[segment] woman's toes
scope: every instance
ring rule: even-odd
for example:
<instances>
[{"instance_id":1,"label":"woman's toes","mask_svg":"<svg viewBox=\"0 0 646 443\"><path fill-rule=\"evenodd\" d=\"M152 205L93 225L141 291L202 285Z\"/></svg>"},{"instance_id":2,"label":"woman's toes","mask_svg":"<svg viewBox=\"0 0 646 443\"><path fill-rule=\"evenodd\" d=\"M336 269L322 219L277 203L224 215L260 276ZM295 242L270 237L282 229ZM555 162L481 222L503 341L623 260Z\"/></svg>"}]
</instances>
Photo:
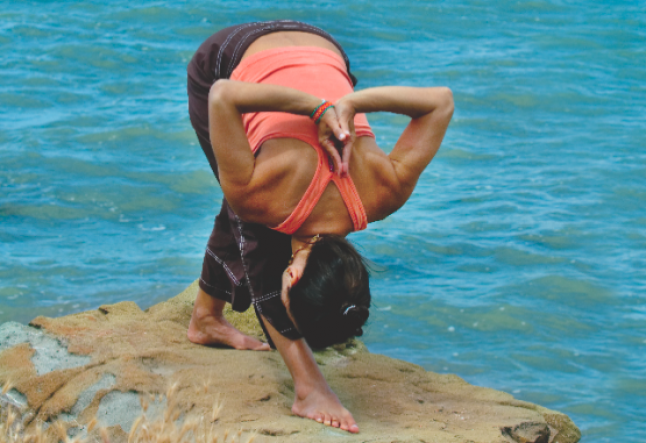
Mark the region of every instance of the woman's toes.
<instances>
[{"instance_id":1,"label":"woman's toes","mask_svg":"<svg viewBox=\"0 0 646 443\"><path fill-rule=\"evenodd\" d=\"M340 422L338 420L334 419L332 421L332 427L339 428L340 426Z\"/></svg>"},{"instance_id":2,"label":"woman's toes","mask_svg":"<svg viewBox=\"0 0 646 443\"><path fill-rule=\"evenodd\" d=\"M270 346L266 343L264 343L254 338L240 333L237 338L238 340L234 346L236 349L245 350L267 351L270 350Z\"/></svg>"},{"instance_id":3,"label":"woman's toes","mask_svg":"<svg viewBox=\"0 0 646 443\"><path fill-rule=\"evenodd\" d=\"M359 428L356 424L352 424L348 429L349 432L353 433L357 433L359 432Z\"/></svg>"},{"instance_id":4,"label":"woman's toes","mask_svg":"<svg viewBox=\"0 0 646 443\"><path fill-rule=\"evenodd\" d=\"M326 426L330 426L331 424L331 416L329 414L325 414L324 418L324 422L323 422Z\"/></svg>"}]
</instances>

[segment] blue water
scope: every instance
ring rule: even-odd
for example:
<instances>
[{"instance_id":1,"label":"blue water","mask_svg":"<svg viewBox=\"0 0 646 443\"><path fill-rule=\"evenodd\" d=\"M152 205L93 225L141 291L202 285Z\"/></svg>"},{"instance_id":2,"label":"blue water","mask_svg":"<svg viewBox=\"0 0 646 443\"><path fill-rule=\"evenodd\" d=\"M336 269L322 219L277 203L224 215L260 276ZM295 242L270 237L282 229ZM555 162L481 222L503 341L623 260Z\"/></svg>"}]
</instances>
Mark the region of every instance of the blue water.
<instances>
[{"instance_id":1,"label":"blue water","mask_svg":"<svg viewBox=\"0 0 646 443\"><path fill-rule=\"evenodd\" d=\"M420 364L431 371L456 373L472 383L504 390L519 398L568 413L582 429L584 442L642 442L646 440L646 136L646 9L641 2L499 1L353 1L125 2L35 2L2 0L0 14L0 321L28 321L36 315L63 315L123 300L134 300L144 308L176 294L200 275L202 253L222 195L198 146L187 115L184 68L198 45L215 30L243 21L288 18L307 21L330 31L347 49L361 88L380 85L447 85L454 91L456 111L441 151L421 179L409 203L396 214L351 237L376 266L372 282L375 304L365 339L371 350ZM401 117L378 113L369 117L381 145L388 151L407 121Z\"/></svg>"}]
</instances>

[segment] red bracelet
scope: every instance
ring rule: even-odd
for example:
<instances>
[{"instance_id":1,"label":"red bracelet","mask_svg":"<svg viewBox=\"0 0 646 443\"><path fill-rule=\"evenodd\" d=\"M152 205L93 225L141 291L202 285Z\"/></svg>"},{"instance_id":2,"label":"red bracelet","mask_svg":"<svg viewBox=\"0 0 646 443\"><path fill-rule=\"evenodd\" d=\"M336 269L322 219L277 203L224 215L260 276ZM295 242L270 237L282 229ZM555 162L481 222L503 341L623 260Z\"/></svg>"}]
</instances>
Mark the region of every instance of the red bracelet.
<instances>
[{"instance_id":1,"label":"red bracelet","mask_svg":"<svg viewBox=\"0 0 646 443\"><path fill-rule=\"evenodd\" d=\"M320 120L329 108L333 108L335 106L334 105L326 101L320 105L313 113L310 118L317 124L318 124Z\"/></svg>"},{"instance_id":2,"label":"red bracelet","mask_svg":"<svg viewBox=\"0 0 646 443\"><path fill-rule=\"evenodd\" d=\"M322 106L327 102L325 99L322 99L321 103L313 110L309 117L311 118L309 119L313 119L314 115L319 109Z\"/></svg>"}]
</instances>

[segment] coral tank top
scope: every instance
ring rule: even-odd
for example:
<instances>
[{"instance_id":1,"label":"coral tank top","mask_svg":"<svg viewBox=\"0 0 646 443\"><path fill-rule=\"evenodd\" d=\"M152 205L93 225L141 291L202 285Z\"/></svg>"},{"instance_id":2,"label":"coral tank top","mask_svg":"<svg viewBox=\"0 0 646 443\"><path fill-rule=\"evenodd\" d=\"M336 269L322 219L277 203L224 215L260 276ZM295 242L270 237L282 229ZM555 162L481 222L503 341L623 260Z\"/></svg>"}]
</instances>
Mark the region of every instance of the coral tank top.
<instances>
[{"instance_id":1,"label":"coral tank top","mask_svg":"<svg viewBox=\"0 0 646 443\"><path fill-rule=\"evenodd\" d=\"M280 112L243 113L242 119L252 151L255 153L265 141L277 138L294 138L309 144L318 152L318 162L314 176L298 205L289 217L273 229L290 235L297 231L313 210L330 181L335 183L348 210L355 231L365 229L367 225L367 215L350 175L342 178L333 172L333 166L327 154L318 142L318 127L308 117ZM297 89L325 99L333 103L343 96L354 91L343 60L339 55L328 49L316 47L283 47L262 51L245 58L236 68L231 75L232 80L285 86ZM364 114L357 114L354 119L356 136L374 136L372 131Z\"/></svg>"}]
</instances>

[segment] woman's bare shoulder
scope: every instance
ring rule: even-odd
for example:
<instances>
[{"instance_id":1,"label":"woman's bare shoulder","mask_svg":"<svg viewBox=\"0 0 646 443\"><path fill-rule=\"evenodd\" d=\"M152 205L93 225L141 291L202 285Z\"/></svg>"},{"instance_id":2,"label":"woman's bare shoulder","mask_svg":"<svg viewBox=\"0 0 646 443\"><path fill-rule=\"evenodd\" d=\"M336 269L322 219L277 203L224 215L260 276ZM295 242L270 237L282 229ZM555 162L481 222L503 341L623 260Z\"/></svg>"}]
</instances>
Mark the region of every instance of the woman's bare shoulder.
<instances>
[{"instance_id":1,"label":"woman's bare shoulder","mask_svg":"<svg viewBox=\"0 0 646 443\"><path fill-rule=\"evenodd\" d=\"M403 195L402 185L399 180L392 162L388 156L377 144L373 137L362 137L357 141L361 144L357 147L358 155L354 155L350 163L355 163L356 177L352 174L356 186L367 214L369 222L380 220L393 213L405 203L406 199ZM353 167L351 164L351 172Z\"/></svg>"},{"instance_id":2,"label":"woman's bare shoulder","mask_svg":"<svg viewBox=\"0 0 646 443\"><path fill-rule=\"evenodd\" d=\"M247 186L244 193L235 196L233 200L229 199L229 203L239 216L246 221L264 224L270 226L278 225L291 214L302 197L310 183L316 169L317 159L316 152L307 144L299 140L284 138L267 140L257 153L254 172L251 182Z\"/></svg>"}]
</instances>

